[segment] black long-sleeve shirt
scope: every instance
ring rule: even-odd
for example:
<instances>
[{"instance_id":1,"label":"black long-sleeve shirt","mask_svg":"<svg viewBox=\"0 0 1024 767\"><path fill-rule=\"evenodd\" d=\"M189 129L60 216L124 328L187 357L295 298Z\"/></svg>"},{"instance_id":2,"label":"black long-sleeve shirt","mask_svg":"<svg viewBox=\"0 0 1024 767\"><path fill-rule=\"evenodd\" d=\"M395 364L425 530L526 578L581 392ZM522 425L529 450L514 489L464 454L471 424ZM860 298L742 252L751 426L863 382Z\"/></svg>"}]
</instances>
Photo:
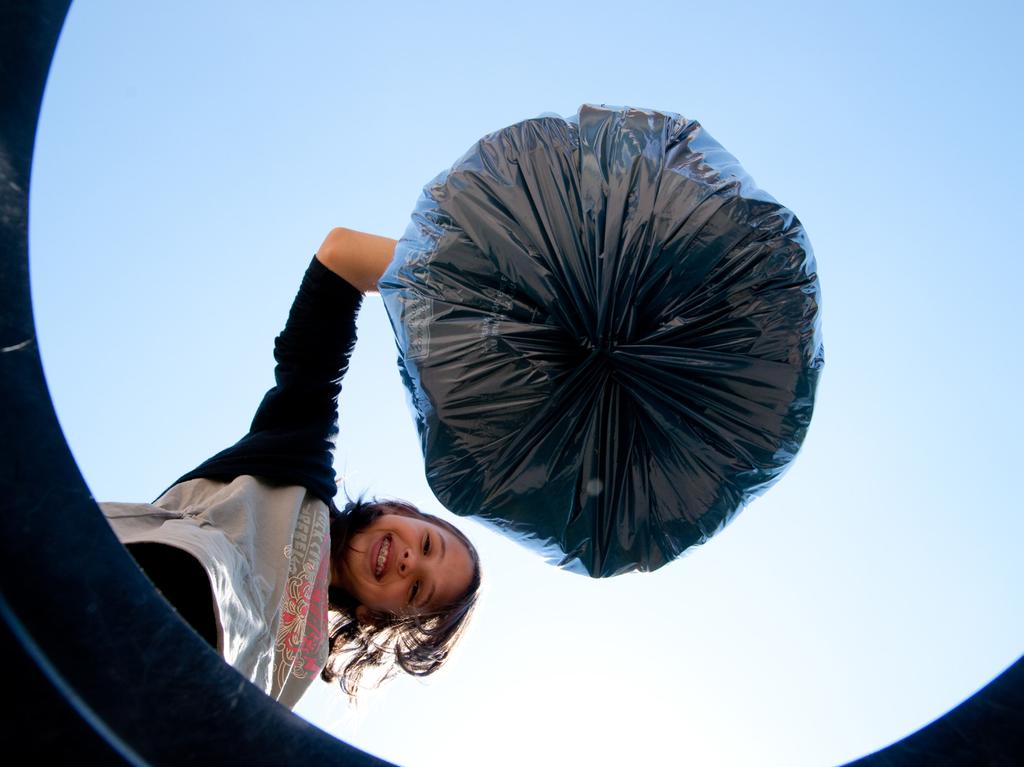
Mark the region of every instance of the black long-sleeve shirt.
<instances>
[{"instance_id":1,"label":"black long-sleeve shirt","mask_svg":"<svg viewBox=\"0 0 1024 767\"><path fill-rule=\"evenodd\" d=\"M177 480L175 484L197 478L229 481L240 475L252 475L274 484L302 486L330 506L337 489L333 467L333 438L337 433L337 399L356 338L355 320L362 298L361 293L314 258L304 276L284 329L275 340L275 386L266 393L255 415L248 433L232 446L216 454Z\"/></svg>"}]
</instances>

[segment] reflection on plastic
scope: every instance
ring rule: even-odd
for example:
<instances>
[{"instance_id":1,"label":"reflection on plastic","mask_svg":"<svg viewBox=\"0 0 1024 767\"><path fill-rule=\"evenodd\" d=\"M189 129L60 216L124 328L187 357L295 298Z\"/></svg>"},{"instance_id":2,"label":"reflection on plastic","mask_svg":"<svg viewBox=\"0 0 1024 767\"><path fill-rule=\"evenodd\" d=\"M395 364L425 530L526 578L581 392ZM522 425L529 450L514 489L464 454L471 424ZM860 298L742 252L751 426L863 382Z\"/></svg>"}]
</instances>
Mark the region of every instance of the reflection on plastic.
<instances>
[{"instance_id":1,"label":"reflection on plastic","mask_svg":"<svg viewBox=\"0 0 1024 767\"><path fill-rule=\"evenodd\" d=\"M489 134L425 188L380 288L398 341L400 367L411 396L431 487L447 509L491 522L562 566L598 577L657 568L718 532L747 502L774 482L794 457L808 428L823 358L819 316L820 291L811 248L796 216L756 187L737 162L698 123L668 112L585 106L569 120L545 115Z\"/></svg>"}]
</instances>

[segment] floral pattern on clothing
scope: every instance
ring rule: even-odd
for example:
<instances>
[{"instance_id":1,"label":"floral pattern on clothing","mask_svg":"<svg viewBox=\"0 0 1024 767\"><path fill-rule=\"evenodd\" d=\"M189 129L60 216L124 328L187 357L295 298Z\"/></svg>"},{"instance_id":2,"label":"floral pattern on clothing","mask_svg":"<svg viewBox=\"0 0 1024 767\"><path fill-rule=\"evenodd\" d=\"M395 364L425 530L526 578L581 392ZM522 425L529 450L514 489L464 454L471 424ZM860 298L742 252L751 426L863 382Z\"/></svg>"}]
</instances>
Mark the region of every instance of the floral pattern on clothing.
<instances>
[{"instance_id":1,"label":"floral pattern on clothing","mask_svg":"<svg viewBox=\"0 0 1024 767\"><path fill-rule=\"evenodd\" d=\"M327 534L327 514L304 515L297 526L291 546L286 546L283 553L290 556L289 574L283 597L279 624L276 639L277 662L275 666L275 686L282 687L289 677L304 679L314 676L321 670L326 659L327 587L329 576L329 538Z\"/></svg>"}]
</instances>

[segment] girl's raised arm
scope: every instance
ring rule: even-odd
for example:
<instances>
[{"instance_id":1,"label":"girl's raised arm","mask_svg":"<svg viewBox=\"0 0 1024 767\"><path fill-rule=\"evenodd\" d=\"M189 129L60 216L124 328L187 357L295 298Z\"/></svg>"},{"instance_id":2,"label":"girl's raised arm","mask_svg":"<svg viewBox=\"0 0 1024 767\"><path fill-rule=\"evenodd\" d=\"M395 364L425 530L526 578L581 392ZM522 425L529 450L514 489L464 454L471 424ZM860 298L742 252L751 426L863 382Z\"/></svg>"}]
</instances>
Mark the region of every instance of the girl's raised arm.
<instances>
[{"instance_id":1,"label":"girl's raised arm","mask_svg":"<svg viewBox=\"0 0 1024 767\"><path fill-rule=\"evenodd\" d=\"M341 227L337 227L331 230L318 250L316 256L321 263L363 293L376 291L378 281L392 260L397 240L361 232Z\"/></svg>"}]
</instances>

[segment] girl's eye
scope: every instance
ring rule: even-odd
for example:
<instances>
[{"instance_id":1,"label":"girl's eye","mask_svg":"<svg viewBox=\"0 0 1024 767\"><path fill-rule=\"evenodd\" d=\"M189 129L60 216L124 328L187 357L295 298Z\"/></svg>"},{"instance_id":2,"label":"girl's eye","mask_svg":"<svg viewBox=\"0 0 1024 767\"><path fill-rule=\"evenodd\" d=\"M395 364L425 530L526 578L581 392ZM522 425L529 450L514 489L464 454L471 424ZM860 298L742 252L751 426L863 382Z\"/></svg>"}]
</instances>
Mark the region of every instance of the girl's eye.
<instances>
[{"instance_id":1,"label":"girl's eye","mask_svg":"<svg viewBox=\"0 0 1024 767\"><path fill-rule=\"evenodd\" d=\"M423 554L426 555L429 553L431 546L431 542L429 533L425 538L423 549Z\"/></svg>"},{"instance_id":2,"label":"girl's eye","mask_svg":"<svg viewBox=\"0 0 1024 767\"><path fill-rule=\"evenodd\" d=\"M416 597L419 592L420 588L420 582L416 581L411 587L409 601L410 605L413 605Z\"/></svg>"}]
</instances>

